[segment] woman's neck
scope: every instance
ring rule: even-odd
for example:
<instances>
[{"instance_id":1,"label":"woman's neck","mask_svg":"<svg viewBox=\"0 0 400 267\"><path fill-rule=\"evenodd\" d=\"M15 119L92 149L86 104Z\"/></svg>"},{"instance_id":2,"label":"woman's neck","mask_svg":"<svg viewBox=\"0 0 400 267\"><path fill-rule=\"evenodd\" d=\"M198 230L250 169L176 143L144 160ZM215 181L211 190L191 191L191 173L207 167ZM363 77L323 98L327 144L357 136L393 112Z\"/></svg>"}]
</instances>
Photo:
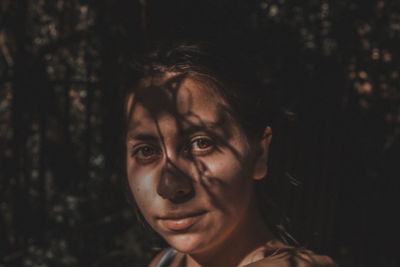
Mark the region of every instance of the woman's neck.
<instances>
[{"instance_id":1,"label":"woman's neck","mask_svg":"<svg viewBox=\"0 0 400 267\"><path fill-rule=\"evenodd\" d=\"M261 247L274 238L274 237L263 220L257 208L248 209L247 216L244 216L245 220L240 223L234 232L230 234L229 238L215 248L212 253L205 253L193 255L187 255L186 257L187 267L207 266L207 267L222 266L243 266L262 258L254 252Z\"/></svg>"}]
</instances>

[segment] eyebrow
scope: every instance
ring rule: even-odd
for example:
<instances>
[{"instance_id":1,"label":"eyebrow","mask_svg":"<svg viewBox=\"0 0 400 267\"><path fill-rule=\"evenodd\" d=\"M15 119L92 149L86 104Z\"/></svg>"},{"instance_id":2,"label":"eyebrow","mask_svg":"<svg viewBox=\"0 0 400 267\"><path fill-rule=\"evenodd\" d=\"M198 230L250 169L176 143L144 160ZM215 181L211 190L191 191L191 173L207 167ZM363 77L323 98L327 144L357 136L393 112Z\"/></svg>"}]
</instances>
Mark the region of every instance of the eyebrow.
<instances>
[{"instance_id":1,"label":"eyebrow","mask_svg":"<svg viewBox=\"0 0 400 267\"><path fill-rule=\"evenodd\" d=\"M197 125L191 125L182 129L181 130L181 135L188 136L189 136L197 132L203 132L208 135L210 135L215 138L219 136L223 135L223 131L220 125L212 123L208 124L210 125L205 124Z\"/></svg>"},{"instance_id":2,"label":"eyebrow","mask_svg":"<svg viewBox=\"0 0 400 267\"><path fill-rule=\"evenodd\" d=\"M129 140L133 140L146 141L155 142L159 140L158 136L156 136L152 134L141 133L133 134L129 134L128 132L127 138L128 142Z\"/></svg>"},{"instance_id":3,"label":"eyebrow","mask_svg":"<svg viewBox=\"0 0 400 267\"><path fill-rule=\"evenodd\" d=\"M182 127L181 131L180 129L180 133L183 135L189 135L195 132L201 131L205 131L208 132L214 130L212 129L206 125L201 125L191 124L190 126L184 127Z\"/></svg>"}]
</instances>

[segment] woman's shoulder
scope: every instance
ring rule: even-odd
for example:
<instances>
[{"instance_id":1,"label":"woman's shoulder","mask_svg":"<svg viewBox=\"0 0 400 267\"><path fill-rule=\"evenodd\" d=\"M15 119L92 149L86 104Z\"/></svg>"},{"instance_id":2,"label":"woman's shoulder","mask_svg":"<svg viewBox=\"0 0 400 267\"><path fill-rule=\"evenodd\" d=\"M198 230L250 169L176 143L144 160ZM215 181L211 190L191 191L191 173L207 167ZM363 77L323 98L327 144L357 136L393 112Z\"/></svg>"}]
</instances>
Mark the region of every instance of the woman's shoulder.
<instances>
[{"instance_id":1,"label":"woman's shoulder","mask_svg":"<svg viewBox=\"0 0 400 267\"><path fill-rule=\"evenodd\" d=\"M288 246L278 241L268 242L258 253L263 253L264 257L261 259L250 264L246 265L246 267L289 267L293 266L300 267L337 267L333 260L328 256L315 254L315 253L302 247L298 247Z\"/></svg>"},{"instance_id":2,"label":"woman's shoulder","mask_svg":"<svg viewBox=\"0 0 400 267\"><path fill-rule=\"evenodd\" d=\"M274 239L252 253L252 256L249 260L253 263L246 264L245 267L290 267L294 266L299 267L337 267L337 265L329 256L316 254L313 252L302 247L295 247L286 245ZM150 267L181 266L182 261L184 261L184 254L178 252L172 248L167 248L158 253L148 266Z\"/></svg>"}]
</instances>

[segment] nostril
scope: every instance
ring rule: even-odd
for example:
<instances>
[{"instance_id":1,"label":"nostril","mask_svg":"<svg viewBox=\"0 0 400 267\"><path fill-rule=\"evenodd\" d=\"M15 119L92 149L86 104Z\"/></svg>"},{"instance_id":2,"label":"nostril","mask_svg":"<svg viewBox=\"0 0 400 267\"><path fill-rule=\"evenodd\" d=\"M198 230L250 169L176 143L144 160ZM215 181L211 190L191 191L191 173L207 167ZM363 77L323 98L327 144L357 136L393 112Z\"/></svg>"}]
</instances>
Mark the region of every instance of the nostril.
<instances>
[{"instance_id":1,"label":"nostril","mask_svg":"<svg viewBox=\"0 0 400 267\"><path fill-rule=\"evenodd\" d=\"M194 195L194 190L191 178L185 175L181 172L178 173L167 170L162 174L158 183L157 189L157 193L162 197L171 201L172 202L177 203L184 202L189 199Z\"/></svg>"},{"instance_id":2,"label":"nostril","mask_svg":"<svg viewBox=\"0 0 400 267\"><path fill-rule=\"evenodd\" d=\"M171 202L176 203L181 203L186 201L190 199L191 199L194 194L194 191L189 189L184 189L180 190L177 190L174 195L174 196L169 199Z\"/></svg>"},{"instance_id":3,"label":"nostril","mask_svg":"<svg viewBox=\"0 0 400 267\"><path fill-rule=\"evenodd\" d=\"M181 191L176 192L176 197L180 197L186 194L185 193L185 192L181 190Z\"/></svg>"},{"instance_id":4,"label":"nostril","mask_svg":"<svg viewBox=\"0 0 400 267\"><path fill-rule=\"evenodd\" d=\"M188 190L180 190L175 193L175 198L181 198L190 193L190 191Z\"/></svg>"}]
</instances>

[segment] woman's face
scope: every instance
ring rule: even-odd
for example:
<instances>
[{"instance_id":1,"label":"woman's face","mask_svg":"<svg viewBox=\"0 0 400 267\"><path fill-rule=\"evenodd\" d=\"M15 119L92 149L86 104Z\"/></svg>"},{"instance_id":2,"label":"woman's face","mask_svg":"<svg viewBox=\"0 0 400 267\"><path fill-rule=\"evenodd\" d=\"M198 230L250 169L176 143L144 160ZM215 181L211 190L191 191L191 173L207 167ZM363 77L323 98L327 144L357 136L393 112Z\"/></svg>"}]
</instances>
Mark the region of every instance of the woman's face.
<instances>
[{"instance_id":1,"label":"woman's face","mask_svg":"<svg viewBox=\"0 0 400 267\"><path fill-rule=\"evenodd\" d=\"M173 247L182 252L189 253L201 253L211 251L228 240L228 236L234 235L236 230L244 223L253 204L253 177L255 162L255 154L240 126L230 114L229 107L215 90L191 78L185 78L179 82L171 83L172 91L150 86L145 89L142 94L131 95L128 101L129 122L126 142L127 150L127 173L130 187L139 209L152 228L157 232ZM159 85L166 80L160 79L151 80L152 85Z\"/></svg>"}]
</instances>

